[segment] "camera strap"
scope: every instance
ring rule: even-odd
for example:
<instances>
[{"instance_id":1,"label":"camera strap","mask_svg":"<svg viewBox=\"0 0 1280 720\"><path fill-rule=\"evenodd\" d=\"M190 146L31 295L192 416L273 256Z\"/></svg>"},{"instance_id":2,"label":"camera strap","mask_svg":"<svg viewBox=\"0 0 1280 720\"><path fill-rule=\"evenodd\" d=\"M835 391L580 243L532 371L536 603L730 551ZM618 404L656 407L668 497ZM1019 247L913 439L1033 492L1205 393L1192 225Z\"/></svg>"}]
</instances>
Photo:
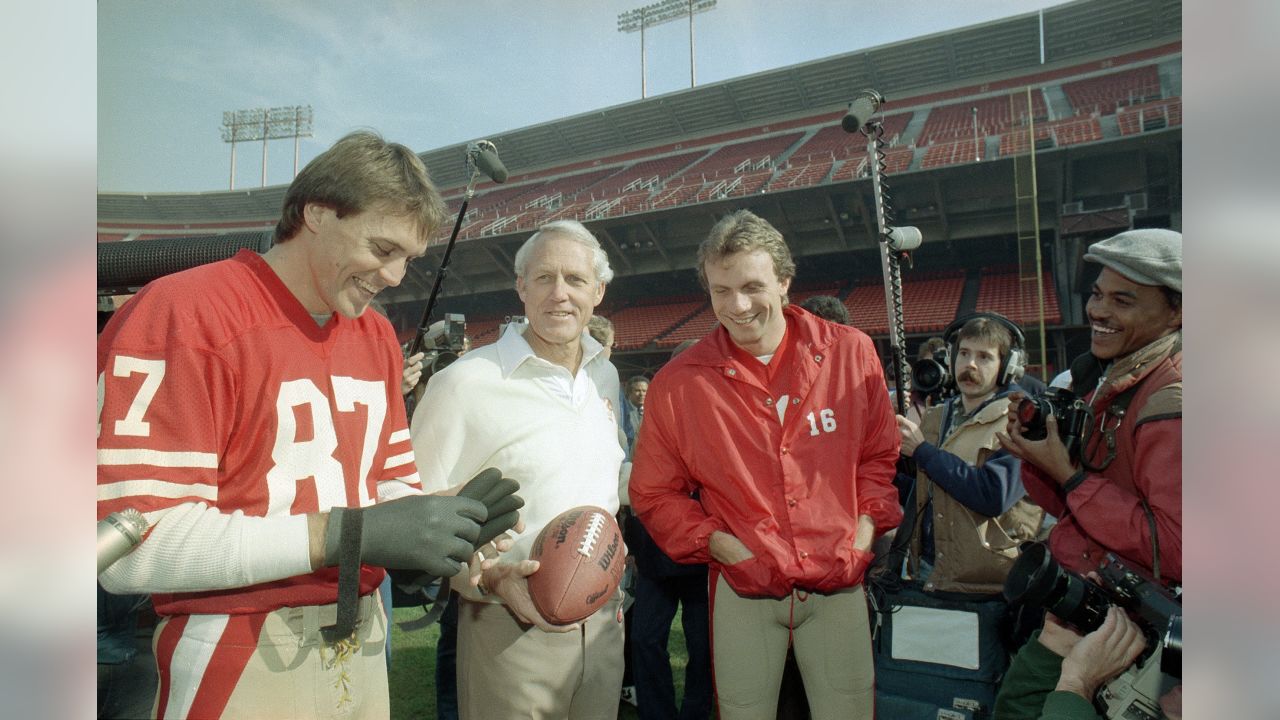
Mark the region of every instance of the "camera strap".
<instances>
[{"instance_id":1,"label":"camera strap","mask_svg":"<svg viewBox=\"0 0 1280 720\"><path fill-rule=\"evenodd\" d=\"M1117 452L1116 434L1122 425L1128 408L1142 383L1135 383L1111 400L1097 427L1092 424L1093 432L1100 431L1106 444L1107 454L1101 465L1095 466L1086 458L1092 451L1091 442L1086 442L1087 452L1081 454L1081 463L1091 472L1102 472L1113 462ZM1156 521L1148 500L1144 497L1139 497L1148 525L1152 550L1152 570L1155 581L1161 581L1159 544Z\"/></svg>"},{"instance_id":2,"label":"camera strap","mask_svg":"<svg viewBox=\"0 0 1280 720\"><path fill-rule=\"evenodd\" d=\"M1081 464L1091 472L1102 472L1113 462L1117 453L1116 434L1122 425L1129 405L1142 383L1136 383L1113 398L1098 420L1090 424L1090 437L1085 440L1085 451L1081 455ZM1099 431L1106 446L1106 456L1099 465L1094 465L1089 458L1097 447L1092 436Z\"/></svg>"}]
</instances>

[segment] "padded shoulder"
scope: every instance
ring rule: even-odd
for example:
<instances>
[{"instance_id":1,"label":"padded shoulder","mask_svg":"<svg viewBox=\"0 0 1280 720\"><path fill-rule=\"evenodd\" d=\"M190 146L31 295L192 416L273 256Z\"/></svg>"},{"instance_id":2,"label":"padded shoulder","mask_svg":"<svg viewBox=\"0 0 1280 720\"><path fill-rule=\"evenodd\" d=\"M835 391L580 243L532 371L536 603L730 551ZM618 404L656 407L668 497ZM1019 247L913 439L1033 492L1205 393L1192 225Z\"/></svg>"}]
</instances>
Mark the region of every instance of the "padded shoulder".
<instances>
[{"instance_id":1,"label":"padded shoulder","mask_svg":"<svg viewBox=\"0 0 1280 720\"><path fill-rule=\"evenodd\" d=\"M1138 425L1151 420L1178 418L1182 417L1182 382L1176 382L1161 388L1153 393L1147 400L1141 409L1136 420Z\"/></svg>"}]
</instances>

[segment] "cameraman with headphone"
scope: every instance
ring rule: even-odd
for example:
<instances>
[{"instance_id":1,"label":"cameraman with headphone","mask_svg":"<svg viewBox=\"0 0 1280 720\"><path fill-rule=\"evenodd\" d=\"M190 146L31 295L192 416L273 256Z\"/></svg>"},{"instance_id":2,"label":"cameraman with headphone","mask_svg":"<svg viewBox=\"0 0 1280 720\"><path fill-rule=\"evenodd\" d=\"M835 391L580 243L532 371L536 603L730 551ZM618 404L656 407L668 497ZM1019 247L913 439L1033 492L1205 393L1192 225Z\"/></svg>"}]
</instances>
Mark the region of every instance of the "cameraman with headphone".
<instances>
[{"instance_id":1,"label":"cameraman with headphone","mask_svg":"<svg viewBox=\"0 0 1280 720\"><path fill-rule=\"evenodd\" d=\"M919 471L906 501L906 518L900 531L911 531L905 574L911 582L891 603L960 611L978 616L961 631L966 636L941 638L922 633L921 642L943 646L980 648L977 657L949 658L943 652L928 661L961 668L946 675L967 681L957 694L976 698L989 708L1009 660L1008 605L1001 595L1004 581L1018 554L1020 544L1038 535L1044 512L1028 500L1020 478L1021 460L1001 450L995 435L1006 428L1010 392L1017 389L1025 362L1023 333L1011 320L994 313L976 313L955 320L944 333L950 357L947 362L957 393L927 410L919 426L906 417L897 416L903 456L914 458ZM904 641L911 628L895 617L894 642ZM913 700L919 694L907 688Z\"/></svg>"},{"instance_id":2,"label":"cameraman with headphone","mask_svg":"<svg viewBox=\"0 0 1280 720\"><path fill-rule=\"evenodd\" d=\"M909 575L922 581L924 590L999 595L1020 543L1036 537L1044 512L1026 499L1018 458L1000 450L995 433L1006 429L1010 392L1019 389L1016 383L1024 368L1023 334L1009 319L994 313L977 313L959 319L947 328L944 338L950 348L951 371L958 394L927 410L919 426L903 416L897 416L903 456L915 458L919 470L915 495L916 522L908 565Z\"/></svg>"}]
</instances>

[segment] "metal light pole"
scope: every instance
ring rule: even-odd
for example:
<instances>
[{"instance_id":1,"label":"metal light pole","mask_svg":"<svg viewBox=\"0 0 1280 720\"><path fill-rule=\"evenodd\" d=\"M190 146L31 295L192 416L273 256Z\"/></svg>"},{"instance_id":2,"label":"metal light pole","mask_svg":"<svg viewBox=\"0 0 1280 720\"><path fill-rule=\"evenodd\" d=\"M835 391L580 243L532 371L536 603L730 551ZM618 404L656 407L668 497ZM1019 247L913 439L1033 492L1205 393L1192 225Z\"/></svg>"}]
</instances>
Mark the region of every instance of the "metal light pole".
<instances>
[{"instance_id":1,"label":"metal light pole","mask_svg":"<svg viewBox=\"0 0 1280 720\"><path fill-rule=\"evenodd\" d=\"M981 157L979 141L978 126L978 108L975 106L971 108L973 129L975 145L975 162L980 161Z\"/></svg>"},{"instance_id":2,"label":"metal light pole","mask_svg":"<svg viewBox=\"0 0 1280 720\"><path fill-rule=\"evenodd\" d=\"M618 32L640 32L641 46L641 76L642 98L647 97L645 36L645 28L689 16L690 56L690 69L691 87L696 86L696 80L693 19L693 14L712 10L716 5L718 0L663 0L618 14Z\"/></svg>"},{"instance_id":3,"label":"metal light pole","mask_svg":"<svg viewBox=\"0 0 1280 720\"><path fill-rule=\"evenodd\" d=\"M299 137L312 137L313 125L313 114L311 106L289 106L266 109L261 108L231 111L224 111L221 132L223 141L231 144L231 162L229 188L234 190L235 174L235 146L237 142L259 140L263 141L262 174L261 183L265 188L267 179L267 141L271 139L294 138L294 175L297 175L299 155Z\"/></svg>"}]
</instances>

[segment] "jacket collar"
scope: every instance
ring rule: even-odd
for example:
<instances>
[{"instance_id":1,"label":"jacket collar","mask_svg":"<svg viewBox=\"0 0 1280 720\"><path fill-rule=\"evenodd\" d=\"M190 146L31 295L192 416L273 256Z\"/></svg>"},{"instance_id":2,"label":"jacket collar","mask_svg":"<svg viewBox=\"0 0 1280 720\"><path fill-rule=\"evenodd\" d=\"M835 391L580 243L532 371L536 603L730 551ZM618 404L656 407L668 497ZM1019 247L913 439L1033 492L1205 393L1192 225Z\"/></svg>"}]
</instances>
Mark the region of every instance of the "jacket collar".
<instances>
[{"instance_id":1,"label":"jacket collar","mask_svg":"<svg viewBox=\"0 0 1280 720\"><path fill-rule=\"evenodd\" d=\"M1072 364L1072 388L1076 395L1086 398L1097 389L1094 399L1110 397L1126 390L1141 381L1165 358L1180 355L1182 334L1181 330L1157 339L1128 355L1114 360L1108 365L1090 353L1080 356Z\"/></svg>"},{"instance_id":2,"label":"jacket collar","mask_svg":"<svg viewBox=\"0 0 1280 720\"><path fill-rule=\"evenodd\" d=\"M825 354L827 350L846 329L842 326L825 322L793 305L783 306L783 314L788 326L783 342L796 344L813 353ZM734 343L727 330L718 321L716 327L701 341L680 355L677 360L688 364L720 368L729 367L736 364L736 353L742 352ZM781 346L774 353L781 351Z\"/></svg>"},{"instance_id":3,"label":"jacket collar","mask_svg":"<svg viewBox=\"0 0 1280 720\"><path fill-rule=\"evenodd\" d=\"M550 368L561 367L538 357L524 336L524 332L530 331L527 322L512 325L501 335L496 344L499 363L503 377L508 378L522 365L527 362ZM584 330L581 338L582 348L582 357L579 369L585 368L604 348Z\"/></svg>"},{"instance_id":4,"label":"jacket collar","mask_svg":"<svg viewBox=\"0 0 1280 720\"><path fill-rule=\"evenodd\" d=\"M1009 394L1015 390L1021 391L1020 387L1015 384L1011 384L1000 389L976 409L974 413L966 418L963 422L972 422L984 424L996 421L1006 416L1008 405L1007 399ZM958 395L948 400L951 406L948 413L952 422L963 417L963 399Z\"/></svg>"}]
</instances>

